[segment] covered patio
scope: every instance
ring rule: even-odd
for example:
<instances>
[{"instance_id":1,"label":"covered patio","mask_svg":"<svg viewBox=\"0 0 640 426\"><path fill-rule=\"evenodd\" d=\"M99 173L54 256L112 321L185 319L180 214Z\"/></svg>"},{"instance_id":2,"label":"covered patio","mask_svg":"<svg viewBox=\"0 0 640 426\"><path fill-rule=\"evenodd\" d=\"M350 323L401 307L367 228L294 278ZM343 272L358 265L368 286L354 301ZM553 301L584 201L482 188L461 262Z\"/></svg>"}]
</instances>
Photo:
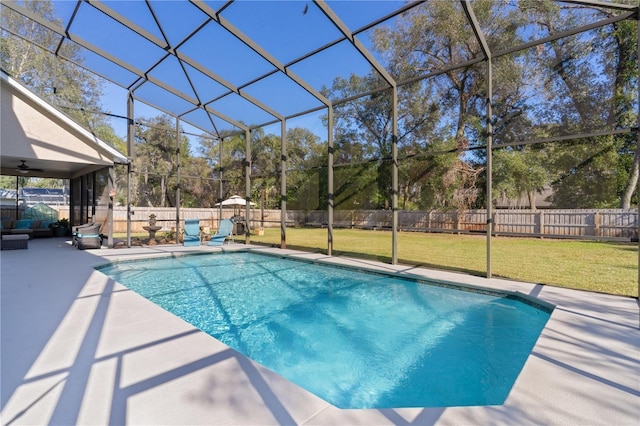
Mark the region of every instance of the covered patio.
<instances>
[{"instance_id":1,"label":"covered patio","mask_svg":"<svg viewBox=\"0 0 640 426\"><path fill-rule=\"evenodd\" d=\"M490 279L354 259L336 259L323 255L231 244L223 250L245 249L263 251L277 250L279 254L383 270L525 293L557 306L503 406L358 410L340 410L286 380L94 270L93 266L113 260L219 250L213 247L160 246L79 252L63 239L34 240L28 250L1 253L2 296L1 300L2 424L330 424L603 424L632 425L640 415L638 299L606 295L498 279Z\"/></svg>"},{"instance_id":2,"label":"covered patio","mask_svg":"<svg viewBox=\"0 0 640 426\"><path fill-rule=\"evenodd\" d=\"M110 194L114 187L113 170L114 164L128 164L128 158L31 92L13 78L2 72L1 76L2 102L2 128L0 137L2 141L2 155L0 159L0 174L6 176L20 176L68 179L70 188L70 200L69 217L71 225L78 225L93 221L104 224L101 231L108 236L107 246L112 247L113 241L111 221L113 216Z\"/></svg>"}]
</instances>

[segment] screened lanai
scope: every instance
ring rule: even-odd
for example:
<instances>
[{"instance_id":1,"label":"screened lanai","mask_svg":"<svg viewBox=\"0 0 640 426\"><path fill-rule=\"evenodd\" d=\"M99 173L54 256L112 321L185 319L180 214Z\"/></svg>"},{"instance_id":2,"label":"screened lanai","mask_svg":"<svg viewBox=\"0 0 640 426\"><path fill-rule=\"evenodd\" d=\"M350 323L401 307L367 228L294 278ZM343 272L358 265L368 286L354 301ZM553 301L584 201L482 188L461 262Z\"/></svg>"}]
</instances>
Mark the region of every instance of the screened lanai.
<instances>
[{"instance_id":1,"label":"screened lanai","mask_svg":"<svg viewBox=\"0 0 640 426\"><path fill-rule=\"evenodd\" d=\"M167 226L179 232L182 219L194 215L215 224L226 213L214 205L235 194L258 205L239 214L246 222L245 241L337 254L372 257L392 263L417 264L513 278L535 253L511 249L514 238L524 237L629 242L638 240L638 1L379 1L148 1L2 2L3 70L36 91L62 112L76 115L81 123L124 152L132 161L116 170L116 198L122 206L128 239L144 208L167 209ZM460 236L463 249L448 250L448 241L433 242L428 250L416 250L418 240L434 234ZM308 237L304 229L323 230L321 243ZM481 251L466 252L466 247L481 245ZM554 277L539 277L539 282L553 282Z\"/></svg>"}]
</instances>

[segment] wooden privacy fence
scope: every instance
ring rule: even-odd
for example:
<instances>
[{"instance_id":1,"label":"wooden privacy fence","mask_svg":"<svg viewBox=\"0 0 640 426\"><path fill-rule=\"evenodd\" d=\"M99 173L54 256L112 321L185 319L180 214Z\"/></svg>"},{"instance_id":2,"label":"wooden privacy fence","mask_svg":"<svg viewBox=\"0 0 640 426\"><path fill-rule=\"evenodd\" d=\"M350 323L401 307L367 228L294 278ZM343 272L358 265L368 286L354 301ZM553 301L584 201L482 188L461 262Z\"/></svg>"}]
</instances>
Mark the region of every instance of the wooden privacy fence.
<instances>
[{"instance_id":1,"label":"wooden privacy fence","mask_svg":"<svg viewBox=\"0 0 640 426\"><path fill-rule=\"evenodd\" d=\"M169 231L176 226L176 222L177 212L175 207L164 208L160 207L132 207L131 228L131 233L140 233L147 232L142 228L149 225L149 218L152 213L156 216L156 226L162 226L161 231ZM181 223L180 227L184 227L184 219L191 218L195 218L200 219L202 226L208 226L216 229L218 225L218 210L210 208L180 208ZM113 232L118 233L125 233L127 229L126 218L126 207L114 207L113 220ZM232 209L225 209L223 212L223 218L230 218L234 214Z\"/></svg>"},{"instance_id":2,"label":"wooden privacy fence","mask_svg":"<svg viewBox=\"0 0 640 426\"><path fill-rule=\"evenodd\" d=\"M638 215L635 209L556 209L552 210L494 210L492 217L494 235L502 235L571 238L631 239L638 237ZM469 233L486 233L487 211L483 210L451 211L447 212L433 211L398 211L399 231ZM378 229L392 229L392 212L387 210L358 210L356 211L334 211L334 226L343 228ZM306 212L295 211L287 213L287 221L298 226L327 226L328 216L327 211L316 211Z\"/></svg>"},{"instance_id":3,"label":"wooden privacy fence","mask_svg":"<svg viewBox=\"0 0 640 426\"><path fill-rule=\"evenodd\" d=\"M635 209L555 209L551 210L494 210L492 217L494 235L500 235L571 238L633 239L638 237L638 215ZM487 210L474 210L445 212L433 211L398 211L399 231L465 233L486 233ZM381 230L392 228L392 212L388 210L335 210L334 215L334 228L345 228ZM165 232L176 226L176 208L134 207L132 218L132 232L145 232L142 226L148 226L149 214L155 214L157 223ZM325 211L307 211L294 210L286 212L286 226L299 227L327 227L329 214ZM251 229L279 227L281 222L281 210L251 209L250 223ZM198 218L203 226L217 228L219 219L219 210L212 208L180 208L182 225L185 218ZM114 211L114 232L119 233L126 232L126 208L116 207ZM234 209L222 209L222 219L234 216ZM244 208L235 210L236 214L244 216Z\"/></svg>"},{"instance_id":4,"label":"wooden privacy fence","mask_svg":"<svg viewBox=\"0 0 640 426\"><path fill-rule=\"evenodd\" d=\"M493 231L495 235L532 236L541 237L612 238L629 239L638 237L638 215L636 209L574 209L554 210L494 210L492 215ZM414 231L447 232L475 232L486 233L487 210L469 210L462 212L425 212L403 211L399 212L399 226L401 230Z\"/></svg>"},{"instance_id":5,"label":"wooden privacy fence","mask_svg":"<svg viewBox=\"0 0 640 426\"><path fill-rule=\"evenodd\" d=\"M162 226L160 232L175 229L177 212L175 207L132 207L131 233L142 233L147 232L142 228L149 225L149 216L153 213L156 217L156 226ZM184 227L184 219L199 219L201 226L206 226L213 229L217 229L220 217L220 210L217 208L180 208L181 227ZM126 207L114 207L113 233L126 233ZM262 227L280 227L281 210L264 210L264 218ZM244 217L245 213L245 208L223 208L221 219L227 219L236 215ZM252 229L257 228L261 226L261 210L252 208L250 220ZM288 226L293 224L287 223Z\"/></svg>"}]
</instances>

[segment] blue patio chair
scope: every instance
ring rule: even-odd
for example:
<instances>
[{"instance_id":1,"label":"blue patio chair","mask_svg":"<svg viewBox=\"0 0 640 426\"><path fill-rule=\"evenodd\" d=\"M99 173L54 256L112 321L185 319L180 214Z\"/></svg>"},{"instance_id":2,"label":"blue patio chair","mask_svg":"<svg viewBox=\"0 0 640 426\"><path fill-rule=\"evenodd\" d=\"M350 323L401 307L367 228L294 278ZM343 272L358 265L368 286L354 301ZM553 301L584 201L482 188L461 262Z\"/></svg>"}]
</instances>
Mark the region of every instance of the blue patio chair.
<instances>
[{"instance_id":1,"label":"blue patio chair","mask_svg":"<svg viewBox=\"0 0 640 426\"><path fill-rule=\"evenodd\" d=\"M213 246L221 246L229 235L231 235L233 228L233 221L229 219L225 219L221 221L220 226L216 234L212 235L208 245Z\"/></svg>"},{"instance_id":2,"label":"blue patio chair","mask_svg":"<svg viewBox=\"0 0 640 426\"><path fill-rule=\"evenodd\" d=\"M201 241L201 232L200 230L199 219L185 219L185 222L183 238L183 246L196 246L200 245Z\"/></svg>"}]
</instances>

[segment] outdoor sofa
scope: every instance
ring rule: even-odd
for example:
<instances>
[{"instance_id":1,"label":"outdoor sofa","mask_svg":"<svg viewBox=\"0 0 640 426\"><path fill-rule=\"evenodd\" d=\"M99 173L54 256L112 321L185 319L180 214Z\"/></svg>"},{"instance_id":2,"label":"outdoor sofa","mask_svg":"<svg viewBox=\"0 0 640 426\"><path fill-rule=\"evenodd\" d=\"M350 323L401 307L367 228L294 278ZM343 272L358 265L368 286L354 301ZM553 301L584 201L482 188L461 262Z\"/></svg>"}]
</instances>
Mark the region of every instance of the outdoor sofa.
<instances>
[{"instance_id":1,"label":"outdoor sofa","mask_svg":"<svg viewBox=\"0 0 640 426\"><path fill-rule=\"evenodd\" d=\"M18 235L23 234L29 236L29 239L41 237L53 237L53 231L50 225L56 222L54 221L31 219L22 219L18 220L12 219L7 219L0 222L0 234L5 235Z\"/></svg>"}]
</instances>

